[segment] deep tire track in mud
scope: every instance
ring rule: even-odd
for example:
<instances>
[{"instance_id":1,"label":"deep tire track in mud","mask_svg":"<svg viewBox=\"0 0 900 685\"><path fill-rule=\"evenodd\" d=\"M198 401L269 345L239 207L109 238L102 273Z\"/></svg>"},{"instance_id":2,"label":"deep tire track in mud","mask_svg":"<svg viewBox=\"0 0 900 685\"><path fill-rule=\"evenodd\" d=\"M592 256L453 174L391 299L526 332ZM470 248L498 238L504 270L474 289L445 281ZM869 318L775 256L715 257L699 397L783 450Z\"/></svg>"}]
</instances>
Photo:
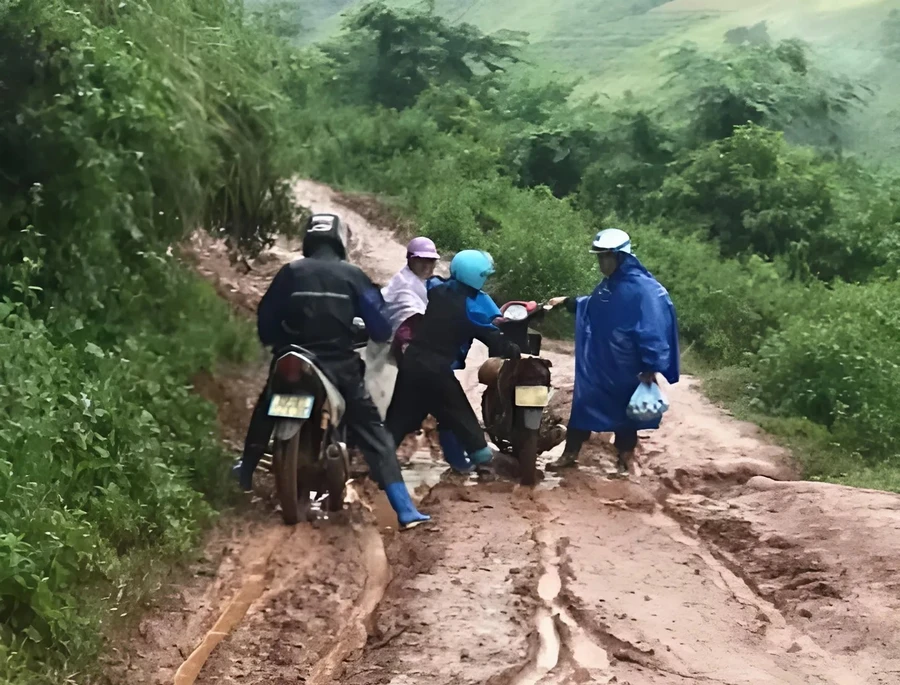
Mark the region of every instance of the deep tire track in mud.
<instances>
[{"instance_id":1,"label":"deep tire track in mud","mask_svg":"<svg viewBox=\"0 0 900 685\"><path fill-rule=\"evenodd\" d=\"M527 518L520 513L534 507L528 492L514 493L510 484L495 484L473 487L444 482L435 487L422 504L437 517L438 524L415 537L400 535L389 548L389 557L400 568L377 612L375 627L365 651L340 682L350 685L391 682L426 684L449 683L504 683L528 658L534 646L530 637L539 559Z\"/></svg>"},{"instance_id":2,"label":"deep tire track in mud","mask_svg":"<svg viewBox=\"0 0 900 685\"><path fill-rule=\"evenodd\" d=\"M567 685L574 682L655 685L718 683L729 685L900 683L900 500L898 496L795 481L790 455L767 442L757 428L733 420L700 396L695 380L688 378L668 391L673 404L661 430L641 440L641 480L607 480L613 457L607 435L595 436L586 446L579 471L547 480L536 489L443 474L432 436L408 441L403 450L409 477L436 523L401 535L383 527L392 520L383 497L364 486L363 499L340 520L285 529L266 494L213 534L195 576L175 588L174 598L147 615L110 676L114 683L172 683L176 669L187 659L251 575L262 575L266 586L236 628L215 647L196 683L399 685ZM230 265L221 246L200 237L193 247L199 269L242 311L252 311L275 270L295 253L296 246L281 242L241 275ZM403 261L403 246L347 207L343 196L315 183L297 184L300 204L346 215L354 232L353 255L377 281L385 282ZM237 443L263 368L228 379L198 379L198 388L217 401L227 438ZM571 345L546 340L545 355L553 361L556 415L567 415L573 375ZM476 344L460 380L476 407L480 394L476 373L485 350ZM351 203L360 212L383 219L386 215L368 199Z\"/></svg>"}]
</instances>

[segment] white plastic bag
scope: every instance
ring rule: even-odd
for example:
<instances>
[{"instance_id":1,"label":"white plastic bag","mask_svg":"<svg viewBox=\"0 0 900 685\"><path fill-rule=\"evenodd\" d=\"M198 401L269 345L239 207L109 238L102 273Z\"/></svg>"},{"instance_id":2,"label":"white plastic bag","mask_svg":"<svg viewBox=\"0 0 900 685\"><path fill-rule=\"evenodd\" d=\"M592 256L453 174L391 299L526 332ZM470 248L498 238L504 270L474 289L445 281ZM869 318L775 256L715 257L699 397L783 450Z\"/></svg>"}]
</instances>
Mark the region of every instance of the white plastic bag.
<instances>
[{"instance_id":1,"label":"white plastic bag","mask_svg":"<svg viewBox=\"0 0 900 685\"><path fill-rule=\"evenodd\" d=\"M398 369L391 353L391 345L387 343L377 343L370 340L366 348L359 352L366 364L366 374L365 378L367 387L383 420L386 416L386 413L391 401L398 372Z\"/></svg>"},{"instance_id":2,"label":"white plastic bag","mask_svg":"<svg viewBox=\"0 0 900 685\"><path fill-rule=\"evenodd\" d=\"M630 419L642 422L648 422L658 420L668 410L669 404L656 383L646 383L642 382L633 394L625 413Z\"/></svg>"}]
</instances>

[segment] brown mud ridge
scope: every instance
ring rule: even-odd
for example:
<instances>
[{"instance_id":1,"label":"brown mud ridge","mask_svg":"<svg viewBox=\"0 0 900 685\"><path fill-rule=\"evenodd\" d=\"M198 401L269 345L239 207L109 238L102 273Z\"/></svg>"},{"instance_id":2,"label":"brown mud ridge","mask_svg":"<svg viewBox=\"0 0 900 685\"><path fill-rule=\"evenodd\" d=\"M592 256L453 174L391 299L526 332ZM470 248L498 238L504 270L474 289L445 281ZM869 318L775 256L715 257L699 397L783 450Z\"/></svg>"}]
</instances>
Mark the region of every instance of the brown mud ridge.
<instances>
[{"instance_id":1,"label":"brown mud ridge","mask_svg":"<svg viewBox=\"0 0 900 685\"><path fill-rule=\"evenodd\" d=\"M355 484L353 503L335 519L289 528L282 526L264 476L255 501L224 521L210 537L203 559L183 578L174 572L167 598L145 616L132 638L120 645L109 671L113 683L160 683L410 685L721 684L900 684L900 496L797 481L789 455L770 444L756 428L736 421L704 399L690 378L669 390L672 407L661 430L640 441L641 477L625 481L606 478L614 456L607 436L597 436L587 445L580 469L528 490L504 481L484 482L445 473L433 435L408 440L402 451L407 477L435 524L399 535L384 498L366 483ZM303 181L297 185L298 202L315 210L344 213L353 228L354 258L383 283L403 262L405 252L388 227L376 228L327 187ZM297 247L280 243L247 270L232 266L220 245L199 237L190 248L199 268L238 309L251 312L276 268L291 258ZM226 438L237 444L264 373L264 365L221 378L198 378L198 390L218 403ZM571 349L566 343L547 343L546 354L554 363L555 413L566 416L573 376ZM460 377L476 407L480 393L475 375L483 348L478 348ZM367 198L351 204L367 217L388 218Z\"/></svg>"}]
</instances>

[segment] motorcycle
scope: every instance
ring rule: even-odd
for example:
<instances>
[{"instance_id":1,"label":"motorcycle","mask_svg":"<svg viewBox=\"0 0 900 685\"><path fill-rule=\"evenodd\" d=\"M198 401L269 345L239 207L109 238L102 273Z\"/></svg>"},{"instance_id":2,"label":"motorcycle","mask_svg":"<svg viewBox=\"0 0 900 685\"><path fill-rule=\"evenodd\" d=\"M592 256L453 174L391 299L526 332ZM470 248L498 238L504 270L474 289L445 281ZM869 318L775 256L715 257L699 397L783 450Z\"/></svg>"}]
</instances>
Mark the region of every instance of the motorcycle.
<instances>
[{"instance_id":1,"label":"motorcycle","mask_svg":"<svg viewBox=\"0 0 900 685\"><path fill-rule=\"evenodd\" d=\"M312 520L316 517L312 509L311 493L327 493L326 506L328 511L335 512L342 510L346 492L346 484L350 477L350 460L343 421L346 406L344 398L312 354L300 346L290 345L278 352L272 365L268 386L270 395L268 415L275 420L273 433L271 470L275 478L277 494L285 523L292 526L303 519ZM366 345L367 337L362 321L357 319L354 346L357 350Z\"/></svg>"},{"instance_id":2,"label":"motorcycle","mask_svg":"<svg viewBox=\"0 0 900 685\"><path fill-rule=\"evenodd\" d=\"M540 448L540 432L545 410L551 397L551 362L539 356L542 342L542 335L529 326L539 321L552 307L531 302L512 301L501 307L502 318L495 323L510 340L518 345L523 354L519 360L487 359L479 370L478 378L480 383L486 386L482 396L482 413L486 431L496 446L505 454L511 454L518 460L520 481L523 485L534 486L539 478L536 463Z\"/></svg>"}]
</instances>

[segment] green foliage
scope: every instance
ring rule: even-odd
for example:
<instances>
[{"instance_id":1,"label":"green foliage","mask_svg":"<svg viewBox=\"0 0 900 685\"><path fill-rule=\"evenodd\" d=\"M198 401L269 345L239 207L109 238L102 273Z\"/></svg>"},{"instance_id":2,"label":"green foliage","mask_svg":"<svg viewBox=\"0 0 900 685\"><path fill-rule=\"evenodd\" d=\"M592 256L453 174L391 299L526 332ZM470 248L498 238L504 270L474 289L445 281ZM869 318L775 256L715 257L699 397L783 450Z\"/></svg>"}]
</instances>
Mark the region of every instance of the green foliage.
<instances>
[{"instance_id":1,"label":"green foliage","mask_svg":"<svg viewBox=\"0 0 900 685\"><path fill-rule=\"evenodd\" d=\"M393 9L383 2L376 1L365 4L347 20L346 27L353 32L355 40L351 41L351 60L357 50L373 56L372 63L366 66L370 100L388 107L402 109L412 106L420 94L432 85L451 85L470 84L487 74L502 72L505 66L519 61L518 48L522 36L510 33L489 37L470 24L453 25L432 11Z\"/></svg>"},{"instance_id":2,"label":"green foliage","mask_svg":"<svg viewBox=\"0 0 900 685\"><path fill-rule=\"evenodd\" d=\"M446 37L438 31L379 33L379 48L326 49L336 75L363 74L364 90L346 84L329 87L329 65L310 80L321 98L313 108L303 104L304 171L349 188L383 193L448 250L477 246L492 251L499 269L491 285L498 299L588 293L599 277L584 250L592 232L605 225L619 225L631 232L637 254L668 288L678 309L682 338L691 357L708 369L728 368L742 378L759 376L759 382L743 382L733 399L753 406L756 417L783 435L801 435L813 443L857 451L876 461L865 467L852 455L842 461L842 472L860 473L895 457L900 428L890 417L898 413L886 391L896 378L869 383L863 366L896 359L896 337L885 334L863 352L876 321L846 299L843 319L828 299L835 293L855 293L862 303L870 292L885 308L898 274L898 181L841 156L837 137L850 109L862 104L863 86L820 68L808 47L794 40L772 45L758 27L720 54L683 50L672 58L679 70L671 92L685 94L684 100L660 112L659 102L628 98L603 107L594 100L572 104L572 83L541 83L495 75L488 80L458 75L446 53ZM380 5L373 15L406 27L431 25L432 15L405 10L397 14ZM400 55L420 52L428 71L397 81L412 68ZM402 112L384 110L384 94L400 89ZM840 472L811 457L810 472L837 479ZM352 28L341 43L352 46L359 38ZM817 143L820 148L796 147L797 140Z\"/></svg>"},{"instance_id":3,"label":"green foliage","mask_svg":"<svg viewBox=\"0 0 900 685\"><path fill-rule=\"evenodd\" d=\"M636 220L654 220L655 216L652 204L636 201L637 198L648 198L664 184L677 147L675 135L646 112L625 110L613 114L601 144L602 154L584 170L578 190L579 204L601 218L610 215Z\"/></svg>"},{"instance_id":4,"label":"green foliage","mask_svg":"<svg viewBox=\"0 0 900 685\"><path fill-rule=\"evenodd\" d=\"M897 304L900 288L895 280L865 285L842 284L814 299L783 324L782 330L770 337L762 348L756 366L759 398L765 408L782 415L801 416L826 427L845 451L861 454L869 459L891 458L895 463L900 450L900 400L896 391L900 378L897 344L900 339L900 315Z\"/></svg>"},{"instance_id":5,"label":"green foliage","mask_svg":"<svg viewBox=\"0 0 900 685\"><path fill-rule=\"evenodd\" d=\"M797 140L835 147L840 147L839 129L848 112L862 104L866 88L850 79L833 75L814 66L808 45L798 40L786 40L774 45L768 43L742 44L715 55L707 54L694 47L683 47L668 57L673 80L669 83L683 93L677 111L688 113L693 134L702 141L718 140L729 136L736 127L752 123L789 132Z\"/></svg>"},{"instance_id":6,"label":"green foliage","mask_svg":"<svg viewBox=\"0 0 900 685\"><path fill-rule=\"evenodd\" d=\"M91 663L102 640L101 617L138 598L139 584L131 583L132 557L146 555L161 559L188 549L227 491L227 467L216 439L214 408L190 392L191 377L223 360L245 360L258 349L247 324L235 320L213 291L167 256L189 231L205 226L250 252L295 221L285 182L291 156L281 123L288 102L271 70L273 50L281 45L244 24L238 9L223 0L172 0L124 3L17 0L0 5L0 413L0 530L0 682L64 683L71 673Z\"/></svg>"},{"instance_id":7,"label":"green foliage","mask_svg":"<svg viewBox=\"0 0 900 685\"><path fill-rule=\"evenodd\" d=\"M895 259L897 217L891 197L891 185L852 164L827 161L812 150L789 146L780 133L752 125L737 128L732 136L685 154L675 166L677 173L667 178L659 195L661 213L684 226L701 227L705 234L718 242L727 256L755 254L767 259L786 258L792 277L812 275L827 281L836 277L861 281Z\"/></svg>"},{"instance_id":8,"label":"green foliage","mask_svg":"<svg viewBox=\"0 0 900 685\"><path fill-rule=\"evenodd\" d=\"M675 235L655 227L629 227L638 256L669 290L678 311L680 335L692 351L706 363L714 366L740 364L746 360L748 354L754 353L772 330L777 329L785 313L802 304L803 290L798 286L785 286L774 266L754 257L744 264L731 260L722 260L715 246L694 236Z\"/></svg>"},{"instance_id":9,"label":"green foliage","mask_svg":"<svg viewBox=\"0 0 900 685\"><path fill-rule=\"evenodd\" d=\"M754 253L769 259L797 251L801 244L820 235L835 213L830 191L831 170L822 166L814 152L788 147L780 133L755 126L737 127L733 135L686 154L677 173L667 178L661 193L661 209L689 225L704 225L709 237L718 241L724 253L732 256Z\"/></svg>"},{"instance_id":10,"label":"green foliage","mask_svg":"<svg viewBox=\"0 0 900 685\"><path fill-rule=\"evenodd\" d=\"M233 320L212 289L168 263L154 270L167 281L165 297L138 295L127 327L120 328L118 343L105 348L95 343L81 319L52 319L53 329L29 316L26 307L6 301L0 308L0 408L6 420L0 430L0 519L7 534L0 546L0 643L5 657L0 668L0 682L22 667L45 674L49 682L62 682L51 674L56 668L81 666L100 645L99 618L116 607L112 601L101 599L110 583L122 589L115 602L131 604L138 598L125 575L129 555L152 547L158 559L188 550L212 512L199 491L220 502L228 491L226 469L216 435L214 409L191 392L188 376L222 358L244 359L256 348L244 323ZM140 323L140 313L150 313L159 307L158 321L168 325L157 330L152 316ZM197 310L184 310L186 301Z\"/></svg>"},{"instance_id":11,"label":"green foliage","mask_svg":"<svg viewBox=\"0 0 900 685\"><path fill-rule=\"evenodd\" d=\"M31 283L49 293L67 291L75 281L84 307L97 306L114 285L115 274L99 266L116 262L128 268L147 241L163 247L197 224L221 228L236 245L251 250L265 241L271 229L289 227L294 217L283 178L287 173L286 158L279 142L280 97L271 84L255 75L266 67L265 48L242 36L239 21L224 2L191 3L173 0L153 9L140 1L112 11L105 2L68 3L19 0L6 8L0 22L0 63L6 88L0 113L0 138L6 142L0 200L0 262L5 266L30 258L37 265ZM6 239L31 225L35 230L29 243ZM11 284L5 272L0 272L3 291Z\"/></svg>"},{"instance_id":12,"label":"green foliage","mask_svg":"<svg viewBox=\"0 0 900 685\"><path fill-rule=\"evenodd\" d=\"M593 160L598 157L605 142L601 134L590 124L580 126L576 125L539 129L518 141L518 148L513 155L511 163L518 168L521 184L530 187L542 185L550 188L555 196L562 197L573 194L579 187L583 176Z\"/></svg>"}]
</instances>

